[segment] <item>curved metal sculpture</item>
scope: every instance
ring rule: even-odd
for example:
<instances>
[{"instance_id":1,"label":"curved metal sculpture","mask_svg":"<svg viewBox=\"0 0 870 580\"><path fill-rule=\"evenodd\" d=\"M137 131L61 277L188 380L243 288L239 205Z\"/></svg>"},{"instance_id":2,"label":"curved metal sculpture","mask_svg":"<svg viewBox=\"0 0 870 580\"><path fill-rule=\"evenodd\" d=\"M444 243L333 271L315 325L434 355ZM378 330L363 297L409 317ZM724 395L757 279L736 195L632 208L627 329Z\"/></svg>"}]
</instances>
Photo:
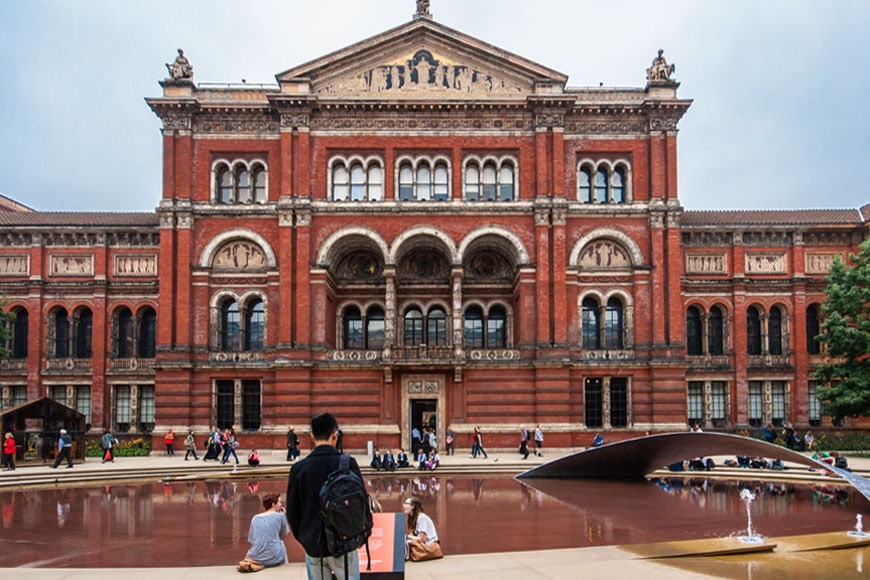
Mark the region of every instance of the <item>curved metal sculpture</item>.
<instances>
[{"instance_id":1,"label":"curved metal sculpture","mask_svg":"<svg viewBox=\"0 0 870 580\"><path fill-rule=\"evenodd\" d=\"M651 435L618 442L586 450L550 461L518 475L519 479L547 478L580 479L642 478L647 474L677 461L696 457L714 455L729 455L754 456L783 460L833 472L849 483L870 500L870 480L852 473L815 460L798 452L760 440L731 434L696 432L682 432Z\"/></svg>"}]
</instances>

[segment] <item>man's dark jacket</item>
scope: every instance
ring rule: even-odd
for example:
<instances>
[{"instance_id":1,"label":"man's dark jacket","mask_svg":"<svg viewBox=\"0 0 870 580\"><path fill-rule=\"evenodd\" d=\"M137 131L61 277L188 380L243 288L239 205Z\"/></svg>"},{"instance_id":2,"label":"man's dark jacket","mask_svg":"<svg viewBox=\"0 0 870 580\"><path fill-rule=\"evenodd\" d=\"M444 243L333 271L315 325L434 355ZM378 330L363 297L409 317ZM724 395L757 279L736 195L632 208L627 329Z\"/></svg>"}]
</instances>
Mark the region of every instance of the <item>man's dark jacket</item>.
<instances>
[{"instance_id":1,"label":"man's dark jacket","mask_svg":"<svg viewBox=\"0 0 870 580\"><path fill-rule=\"evenodd\" d=\"M287 499L287 518L294 537L303 547L306 553L312 557L329 557L320 509L320 489L330 474L339 468L341 454L332 445L317 445L306 458L293 465L288 478ZM362 478L359 467L355 459L350 457L350 470Z\"/></svg>"}]
</instances>

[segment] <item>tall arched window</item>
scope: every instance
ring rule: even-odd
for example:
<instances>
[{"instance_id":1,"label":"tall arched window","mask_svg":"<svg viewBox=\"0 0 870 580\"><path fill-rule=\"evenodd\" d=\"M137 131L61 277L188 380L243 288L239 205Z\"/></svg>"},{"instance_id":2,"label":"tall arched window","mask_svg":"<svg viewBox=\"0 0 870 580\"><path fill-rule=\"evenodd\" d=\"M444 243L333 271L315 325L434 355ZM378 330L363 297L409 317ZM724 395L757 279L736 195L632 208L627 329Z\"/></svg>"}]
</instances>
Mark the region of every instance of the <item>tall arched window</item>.
<instances>
[{"instance_id":1,"label":"tall arched window","mask_svg":"<svg viewBox=\"0 0 870 580\"><path fill-rule=\"evenodd\" d=\"M504 163L502 166L500 171L499 182L500 195L501 201L513 201L515 198L515 174L513 165L509 163Z\"/></svg>"},{"instance_id":2,"label":"tall arched window","mask_svg":"<svg viewBox=\"0 0 870 580\"><path fill-rule=\"evenodd\" d=\"M449 177L446 165L442 164L436 164L435 168L433 189L434 199L436 201L447 201L449 198Z\"/></svg>"},{"instance_id":3,"label":"tall arched window","mask_svg":"<svg viewBox=\"0 0 870 580\"><path fill-rule=\"evenodd\" d=\"M369 349L379 350L384 348L385 340L385 317L384 310L379 306L375 306L368 309L366 317L366 347Z\"/></svg>"},{"instance_id":4,"label":"tall arched window","mask_svg":"<svg viewBox=\"0 0 870 580\"><path fill-rule=\"evenodd\" d=\"M597 301L594 298L588 297L582 301L582 346L586 349L599 349L601 345L600 341L599 324L599 313Z\"/></svg>"},{"instance_id":5,"label":"tall arched window","mask_svg":"<svg viewBox=\"0 0 870 580\"><path fill-rule=\"evenodd\" d=\"M134 322L132 313L128 307L123 307L118 310L117 317L117 339L116 354L117 358L128 358L133 357L135 338Z\"/></svg>"},{"instance_id":6,"label":"tall arched window","mask_svg":"<svg viewBox=\"0 0 870 580\"><path fill-rule=\"evenodd\" d=\"M146 306L140 312L139 318L138 339L138 356L141 358L155 358L156 354L156 312L151 306Z\"/></svg>"},{"instance_id":7,"label":"tall arched window","mask_svg":"<svg viewBox=\"0 0 870 580\"><path fill-rule=\"evenodd\" d=\"M470 349L479 349L484 348L483 317L483 312L481 308L475 305L467 308L465 313L464 322L464 334L465 348Z\"/></svg>"},{"instance_id":8,"label":"tall arched window","mask_svg":"<svg viewBox=\"0 0 870 580\"><path fill-rule=\"evenodd\" d=\"M404 314L403 337L403 343L405 347L418 346L423 343L423 316L421 311L416 308L411 308Z\"/></svg>"},{"instance_id":9,"label":"tall arched window","mask_svg":"<svg viewBox=\"0 0 870 580\"><path fill-rule=\"evenodd\" d=\"M606 307L605 322L605 348L610 349L619 349L623 348L623 312L622 303L616 298L610 298L607 303Z\"/></svg>"},{"instance_id":10,"label":"tall arched window","mask_svg":"<svg viewBox=\"0 0 870 580\"><path fill-rule=\"evenodd\" d=\"M693 356L698 356L703 354L702 343L702 328L701 313L696 306L690 306L687 311L686 320L686 329L687 351L688 355Z\"/></svg>"},{"instance_id":11,"label":"tall arched window","mask_svg":"<svg viewBox=\"0 0 870 580\"><path fill-rule=\"evenodd\" d=\"M249 351L260 351L264 348L265 330L265 313L263 300L255 299L248 303L245 313L245 341L244 350Z\"/></svg>"},{"instance_id":12,"label":"tall arched window","mask_svg":"<svg viewBox=\"0 0 870 580\"><path fill-rule=\"evenodd\" d=\"M465 168L465 199L468 201L478 201L480 198L480 172L476 164L471 164Z\"/></svg>"},{"instance_id":13,"label":"tall arched window","mask_svg":"<svg viewBox=\"0 0 870 580\"><path fill-rule=\"evenodd\" d=\"M807 307L806 314L807 353L813 355L817 355L821 353L820 341L815 337L820 336L820 321L818 305L812 304Z\"/></svg>"},{"instance_id":14,"label":"tall arched window","mask_svg":"<svg viewBox=\"0 0 870 580\"><path fill-rule=\"evenodd\" d=\"M496 168L494 163L489 162L484 164L482 178L482 197L483 201L495 201L497 197L496 188L497 190Z\"/></svg>"},{"instance_id":15,"label":"tall arched window","mask_svg":"<svg viewBox=\"0 0 870 580\"><path fill-rule=\"evenodd\" d=\"M335 201L347 201L349 198L349 174L344 165L337 165L333 167L332 176L332 199Z\"/></svg>"},{"instance_id":16,"label":"tall arched window","mask_svg":"<svg viewBox=\"0 0 870 580\"><path fill-rule=\"evenodd\" d=\"M412 201L414 198L414 173L412 165L409 163L404 163L400 166L399 173L399 201Z\"/></svg>"},{"instance_id":17,"label":"tall arched window","mask_svg":"<svg viewBox=\"0 0 870 580\"><path fill-rule=\"evenodd\" d=\"M777 306L771 308L768 319L768 331L769 343L768 345L769 353L773 355L782 355L785 349L783 344L784 334L783 326L784 322L781 309Z\"/></svg>"},{"instance_id":18,"label":"tall arched window","mask_svg":"<svg viewBox=\"0 0 870 580\"><path fill-rule=\"evenodd\" d=\"M373 164L368 167L368 193L367 197L369 201L383 200L383 170L381 166Z\"/></svg>"},{"instance_id":19,"label":"tall arched window","mask_svg":"<svg viewBox=\"0 0 870 580\"><path fill-rule=\"evenodd\" d=\"M247 168L239 167L236 171L236 199L239 203L248 204L252 202L250 174Z\"/></svg>"},{"instance_id":20,"label":"tall arched window","mask_svg":"<svg viewBox=\"0 0 870 580\"><path fill-rule=\"evenodd\" d=\"M253 199L254 203L262 204L267 202L268 197L266 179L267 174L265 168L262 166L258 165L253 168Z\"/></svg>"},{"instance_id":21,"label":"tall arched window","mask_svg":"<svg viewBox=\"0 0 870 580\"><path fill-rule=\"evenodd\" d=\"M447 319L445 311L441 307L436 307L429 311L427 319L427 344L431 346L443 346L447 344Z\"/></svg>"},{"instance_id":22,"label":"tall arched window","mask_svg":"<svg viewBox=\"0 0 870 580\"><path fill-rule=\"evenodd\" d=\"M255 161L251 162L239 160L232 163L222 160L213 166L214 186L214 202L221 204L248 204L255 203L262 204L268 202L267 181L267 169L264 161Z\"/></svg>"},{"instance_id":23,"label":"tall arched window","mask_svg":"<svg viewBox=\"0 0 870 580\"><path fill-rule=\"evenodd\" d=\"M515 162L510 159L495 160L472 157L466 160L464 171L464 200L469 201L486 201L490 202L505 201L513 201L516 197L516 183Z\"/></svg>"},{"instance_id":24,"label":"tall arched window","mask_svg":"<svg viewBox=\"0 0 870 580\"><path fill-rule=\"evenodd\" d=\"M221 349L224 351L238 351L240 342L240 317L238 305L234 300L226 300L221 307Z\"/></svg>"},{"instance_id":25,"label":"tall arched window","mask_svg":"<svg viewBox=\"0 0 870 580\"><path fill-rule=\"evenodd\" d=\"M612 180L611 195L613 203L625 203L625 169L622 167L617 167L613 173Z\"/></svg>"},{"instance_id":26,"label":"tall arched window","mask_svg":"<svg viewBox=\"0 0 870 580\"><path fill-rule=\"evenodd\" d=\"M362 317L359 308L353 306L346 309L343 316L343 340L345 349L360 349L364 348L362 321Z\"/></svg>"},{"instance_id":27,"label":"tall arched window","mask_svg":"<svg viewBox=\"0 0 870 580\"><path fill-rule=\"evenodd\" d=\"M365 199L365 179L366 175L361 163L356 163L351 166L350 177L350 197L351 201L361 201Z\"/></svg>"},{"instance_id":28,"label":"tall arched window","mask_svg":"<svg viewBox=\"0 0 870 580\"><path fill-rule=\"evenodd\" d=\"M75 358L91 358L92 354L92 340L93 318L92 312L86 307L77 309L74 315L75 332L74 353Z\"/></svg>"},{"instance_id":29,"label":"tall arched window","mask_svg":"<svg viewBox=\"0 0 870 580\"><path fill-rule=\"evenodd\" d=\"M234 202L232 173L229 167L223 165L218 169L217 176L217 185L218 193L217 198L221 204L230 204Z\"/></svg>"},{"instance_id":30,"label":"tall arched window","mask_svg":"<svg viewBox=\"0 0 870 580\"><path fill-rule=\"evenodd\" d=\"M750 355L762 355L761 314L757 306L750 306L747 311L747 353Z\"/></svg>"},{"instance_id":31,"label":"tall arched window","mask_svg":"<svg viewBox=\"0 0 870 580\"><path fill-rule=\"evenodd\" d=\"M432 195L431 190L431 169L427 163L422 163L417 167L416 176L416 194L415 199L418 201L429 201Z\"/></svg>"},{"instance_id":32,"label":"tall arched window","mask_svg":"<svg viewBox=\"0 0 870 580\"><path fill-rule=\"evenodd\" d=\"M507 317L505 309L501 306L496 305L490 309L487 321L487 347L491 349L496 348L507 348Z\"/></svg>"},{"instance_id":33,"label":"tall arched window","mask_svg":"<svg viewBox=\"0 0 870 580\"><path fill-rule=\"evenodd\" d=\"M630 164L625 160L611 161L605 160L595 161L587 159L581 161L577 168L577 201L581 203L614 204L622 204L628 202L631 197L630 191L631 171Z\"/></svg>"},{"instance_id":34,"label":"tall arched window","mask_svg":"<svg viewBox=\"0 0 870 580\"><path fill-rule=\"evenodd\" d=\"M709 311L707 323L708 341L708 346L709 354L714 355L724 355L724 322L722 309L718 306L713 306Z\"/></svg>"},{"instance_id":35,"label":"tall arched window","mask_svg":"<svg viewBox=\"0 0 870 580\"><path fill-rule=\"evenodd\" d=\"M52 351L55 358L66 358L70 356L70 321L67 312L61 308L57 308L54 312L53 320L54 332L54 343Z\"/></svg>"},{"instance_id":36,"label":"tall arched window","mask_svg":"<svg viewBox=\"0 0 870 580\"><path fill-rule=\"evenodd\" d=\"M595 201L598 203L607 203L608 199L607 195L608 189L608 175L604 168L599 168L595 175Z\"/></svg>"},{"instance_id":37,"label":"tall arched window","mask_svg":"<svg viewBox=\"0 0 870 580\"><path fill-rule=\"evenodd\" d=\"M12 327L10 332L11 344L9 348L11 358L16 359L26 359L28 354L28 341L29 333L28 326L29 320L28 311L22 307L17 307L11 310L11 323Z\"/></svg>"},{"instance_id":38,"label":"tall arched window","mask_svg":"<svg viewBox=\"0 0 870 580\"><path fill-rule=\"evenodd\" d=\"M592 180L590 168L583 167L578 174L578 200L582 203L592 203Z\"/></svg>"}]
</instances>

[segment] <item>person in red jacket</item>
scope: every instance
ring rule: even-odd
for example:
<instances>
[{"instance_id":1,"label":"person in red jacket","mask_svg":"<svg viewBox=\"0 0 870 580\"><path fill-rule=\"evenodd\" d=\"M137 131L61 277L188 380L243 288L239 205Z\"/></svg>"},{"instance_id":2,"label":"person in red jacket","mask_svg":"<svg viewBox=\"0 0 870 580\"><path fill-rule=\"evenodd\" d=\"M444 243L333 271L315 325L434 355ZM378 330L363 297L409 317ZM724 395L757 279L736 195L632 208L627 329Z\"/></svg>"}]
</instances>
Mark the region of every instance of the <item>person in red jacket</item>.
<instances>
[{"instance_id":1,"label":"person in red jacket","mask_svg":"<svg viewBox=\"0 0 870 580\"><path fill-rule=\"evenodd\" d=\"M16 446L13 434L8 431L5 435L3 447L3 470L15 470L15 456Z\"/></svg>"}]
</instances>

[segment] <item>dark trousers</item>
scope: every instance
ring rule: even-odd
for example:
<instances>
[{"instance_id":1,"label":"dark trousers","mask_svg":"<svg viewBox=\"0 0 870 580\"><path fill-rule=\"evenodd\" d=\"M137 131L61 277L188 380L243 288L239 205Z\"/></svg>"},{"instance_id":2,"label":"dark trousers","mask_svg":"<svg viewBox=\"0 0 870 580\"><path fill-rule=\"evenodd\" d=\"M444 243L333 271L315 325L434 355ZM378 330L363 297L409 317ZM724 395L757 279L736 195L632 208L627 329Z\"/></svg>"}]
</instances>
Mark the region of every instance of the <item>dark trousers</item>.
<instances>
[{"instance_id":1,"label":"dark trousers","mask_svg":"<svg viewBox=\"0 0 870 580\"><path fill-rule=\"evenodd\" d=\"M3 466L11 470L15 470L15 461L14 463L15 453L8 454L10 453L4 453L3 458Z\"/></svg>"},{"instance_id":2,"label":"dark trousers","mask_svg":"<svg viewBox=\"0 0 870 580\"><path fill-rule=\"evenodd\" d=\"M66 459L68 467L73 467L73 462L71 456L71 447L65 446L59 450L58 454L52 467L57 467L61 463L63 459Z\"/></svg>"},{"instance_id":3,"label":"dark trousers","mask_svg":"<svg viewBox=\"0 0 870 580\"><path fill-rule=\"evenodd\" d=\"M196 460L198 459L195 448L187 448L186 451L184 459L187 460L190 455L192 455L195 461Z\"/></svg>"},{"instance_id":4,"label":"dark trousers","mask_svg":"<svg viewBox=\"0 0 870 580\"><path fill-rule=\"evenodd\" d=\"M114 455L113 451L111 447L104 449L104 452L102 461L104 462L109 461L114 462Z\"/></svg>"}]
</instances>

